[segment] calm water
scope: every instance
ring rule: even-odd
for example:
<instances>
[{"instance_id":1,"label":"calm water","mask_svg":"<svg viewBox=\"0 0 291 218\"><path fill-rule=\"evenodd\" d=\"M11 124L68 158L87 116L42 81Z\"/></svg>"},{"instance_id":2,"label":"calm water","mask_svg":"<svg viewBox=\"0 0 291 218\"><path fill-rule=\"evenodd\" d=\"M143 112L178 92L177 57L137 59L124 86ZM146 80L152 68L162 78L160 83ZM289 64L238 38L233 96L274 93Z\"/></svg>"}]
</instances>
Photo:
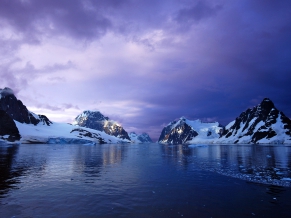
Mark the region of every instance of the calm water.
<instances>
[{"instance_id":1,"label":"calm water","mask_svg":"<svg viewBox=\"0 0 291 218\"><path fill-rule=\"evenodd\" d=\"M0 217L147 217L291 217L291 147L285 146L220 145L188 146L171 146L154 144L142 145L124 145L118 144L89 146L85 145L32 145L7 146L0 145Z\"/></svg>"}]
</instances>

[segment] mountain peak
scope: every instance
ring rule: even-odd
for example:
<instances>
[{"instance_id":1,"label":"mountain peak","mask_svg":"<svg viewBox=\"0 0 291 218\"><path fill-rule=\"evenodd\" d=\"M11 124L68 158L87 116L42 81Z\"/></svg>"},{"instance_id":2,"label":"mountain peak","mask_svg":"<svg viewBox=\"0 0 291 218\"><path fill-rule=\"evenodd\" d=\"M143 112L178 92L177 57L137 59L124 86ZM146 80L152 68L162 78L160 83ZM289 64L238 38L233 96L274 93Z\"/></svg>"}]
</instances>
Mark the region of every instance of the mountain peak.
<instances>
[{"instance_id":1,"label":"mountain peak","mask_svg":"<svg viewBox=\"0 0 291 218\"><path fill-rule=\"evenodd\" d=\"M103 131L108 134L111 135L124 139L126 139L130 140L130 139L127 132L125 131L121 125L114 121L109 119L109 117L106 117L99 111L84 110L83 113L77 116L73 124L78 126L85 127L101 131Z\"/></svg>"},{"instance_id":2,"label":"mountain peak","mask_svg":"<svg viewBox=\"0 0 291 218\"><path fill-rule=\"evenodd\" d=\"M85 110L81 113L83 114L78 115L75 119L76 120L82 119L83 117L83 120L85 116L86 120L88 118L94 119L96 121L102 121L109 120L109 118L104 116L100 111L94 110Z\"/></svg>"},{"instance_id":3,"label":"mountain peak","mask_svg":"<svg viewBox=\"0 0 291 218\"><path fill-rule=\"evenodd\" d=\"M19 100L18 100L14 94L13 90L10 88L6 87L3 89L0 88L0 109L6 112L12 119L17 121L21 123L32 124L36 125L41 122L44 124L48 125L52 123L48 118L42 115L40 116L33 113L29 111L23 103Z\"/></svg>"},{"instance_id":4,"label":"mountain peak","mask_svg":"<svg viewBox=\"0 0 291 218\"><path fill-rule=\"evenodd\" d=\"M258 105L241 113L242 114L229 124L228 124L220 140L221 142L236 143L282 143L291 139L291 122L289 118L288 118L274 106L274 103L268 98L264 98L262 102Z\"/></svg>"},{"instance_id":5,"label":"mountain peak","mask_svg":"<svg viewBox=\"0 0 291 218\"><path fill-rule=\"evenodd\" d=\"M262 108L266 108L271 109L275 107L273 102L268 98L264 98L262 102L261 101L260 105Z\"/></svg>"},{"instance_id":6,"label":"mountain peak","mask_svg":"<svg viewBox=\"0 0 291 218\"><path fill-rule=\"evenodd\" d=\"M0 97L10 95L14 95L14 91L10 88L6 87L3 89L0 88Z\"/></svg>"},{"instance_id":7,"label":"mountain peak","mask_svg":"<svg viewBox=\"0 0 291 218\"><path fill-rule=\"evenodd\" d=\"M262 102L267 101L272 101L268 98L264 98L262 101Z\"/></svg>"}]
</instances>

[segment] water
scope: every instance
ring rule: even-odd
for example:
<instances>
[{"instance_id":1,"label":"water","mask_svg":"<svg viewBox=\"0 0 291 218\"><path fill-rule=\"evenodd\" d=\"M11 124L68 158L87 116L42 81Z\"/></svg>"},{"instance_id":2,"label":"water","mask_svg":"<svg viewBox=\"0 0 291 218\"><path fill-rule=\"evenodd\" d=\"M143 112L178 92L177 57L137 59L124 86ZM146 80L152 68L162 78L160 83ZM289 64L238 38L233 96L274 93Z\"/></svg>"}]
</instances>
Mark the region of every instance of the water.
<instances>
[{"instance_id":1,"label":"water","mask_svg":"<svg viewBox=\"0 0 291 218\"><path fill-rule=\"evenodd\" d=\"M285 217L291 217L291 147L278 145L270 146L238 145L202 145L198 146L145 144L137 145L116 144L94 145L58 145L33 144L29 145L8 146L0 145L0 217L116 217Z\"/></svg>"}]
</instances>

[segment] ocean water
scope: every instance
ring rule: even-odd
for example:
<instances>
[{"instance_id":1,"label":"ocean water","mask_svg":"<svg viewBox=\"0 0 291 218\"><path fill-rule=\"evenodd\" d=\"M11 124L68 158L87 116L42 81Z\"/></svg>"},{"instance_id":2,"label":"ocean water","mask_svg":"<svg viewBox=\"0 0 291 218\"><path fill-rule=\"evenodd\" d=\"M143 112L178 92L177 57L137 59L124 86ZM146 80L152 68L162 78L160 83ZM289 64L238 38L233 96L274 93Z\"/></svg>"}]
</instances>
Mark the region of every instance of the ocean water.
<instances>
[{"instance_id":1,"label":"ocean water","mask_svg":"<svg viewBox=\"0 0 291 218\"><path fill-rule=\"evenodd\" d=\"M263 217L291 217L291 147L283 145L175 145L143 144L67 145L31 144L14 146L0 145L0 217L77 217Z\"/></svg>"}]
</instances>

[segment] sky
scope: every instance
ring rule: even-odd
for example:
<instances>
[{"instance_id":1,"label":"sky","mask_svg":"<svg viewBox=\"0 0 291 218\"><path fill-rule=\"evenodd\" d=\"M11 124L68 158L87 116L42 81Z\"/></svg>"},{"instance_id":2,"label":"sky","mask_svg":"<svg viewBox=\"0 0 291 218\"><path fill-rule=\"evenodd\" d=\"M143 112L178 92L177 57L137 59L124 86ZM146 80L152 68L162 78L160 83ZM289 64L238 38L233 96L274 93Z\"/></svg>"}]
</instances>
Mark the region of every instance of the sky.
<instances>
[{"instance_id":1,"label":"sky","mask_svg":"<svg viewBox=\"0 0 291 218\"><path fill-rule=\"evenodd\" d=\"M183 116L189 119L200 119L208 122L217 121L224 125L235 119L241 112L260 103L266 97L270 98L278 109L291 118L291 0L247 0L241 1L223 0L63 0L0 0L0 88L8 87L14 90L16 96L33 112L46 115L51 120L57 122L72 122L76 116L84 110L96 110L121 124L127 132L147 132L156 141L164 126L173 120Z\"/></svg>"}]
</instances>

